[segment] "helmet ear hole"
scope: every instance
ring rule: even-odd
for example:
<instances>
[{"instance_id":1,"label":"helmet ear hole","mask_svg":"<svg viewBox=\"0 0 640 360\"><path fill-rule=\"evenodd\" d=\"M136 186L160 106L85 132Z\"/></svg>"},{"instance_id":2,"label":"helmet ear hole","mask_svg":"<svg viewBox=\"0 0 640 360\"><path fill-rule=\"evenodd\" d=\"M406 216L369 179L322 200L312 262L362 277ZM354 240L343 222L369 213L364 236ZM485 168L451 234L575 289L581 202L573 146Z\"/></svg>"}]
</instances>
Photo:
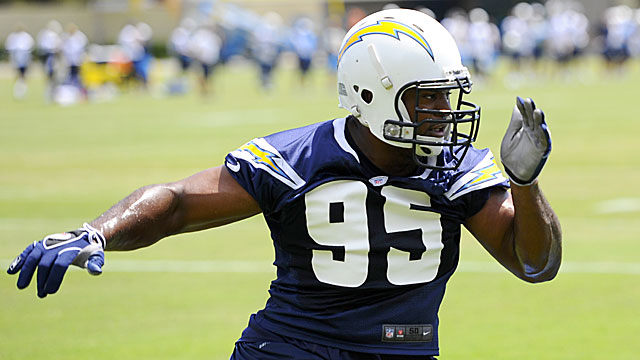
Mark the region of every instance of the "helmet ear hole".
<instances>
[{"instance_id":1,"label":"helmet ear hole","mask_svg":"<svg viewBox=\"0 0 640 360\"><path fill-rule=\"evenodd\" d=\"M356 93L360 92L359 91L359 86L357 85L353 85L353 88Z\"/></svg>"},{"instance_id":2,"label":"helmet ear hole","mask_svg":"<svg viewBox=\"0 0 640 360\"><path fill-rule=\"evenodd\" d=\"M373 98L373 94L370 90L366 89L363 89L361 93L361 97L363 101L367 104L369 104L372 102Z\"/></svg>"}]
</instances>

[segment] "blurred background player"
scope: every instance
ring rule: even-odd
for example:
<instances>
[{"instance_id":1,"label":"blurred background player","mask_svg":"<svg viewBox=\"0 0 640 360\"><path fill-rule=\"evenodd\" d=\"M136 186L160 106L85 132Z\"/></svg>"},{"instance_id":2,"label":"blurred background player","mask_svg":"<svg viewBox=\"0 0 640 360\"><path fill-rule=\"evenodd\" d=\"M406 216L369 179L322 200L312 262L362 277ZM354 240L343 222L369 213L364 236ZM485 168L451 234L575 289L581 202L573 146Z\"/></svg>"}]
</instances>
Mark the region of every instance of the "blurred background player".
<instances>
[{"instance_id":1,"label":"blurred background player","mask_svg":"<svg viewBox=\"0 0 640 360\"><path fill-rule=\"evenodd\" d=\"M634 17L634 13L632 9L625 5L610 7L604 13L604 22L602 31L604 36L603 56L609 70L620 71L629 58L630 54L628 44L631 37L635 30Z\"/></svg>"},{"instance_id":2,"label":"blurred background player","mask_svg":"<svg viewBox=\"0 0 640 360\"><path fill-rule=\"evenodd\" d=\"M38 33L37 40L37 51L43 64L47 80L47 86L45 92L45 98L51 101L56 84L56 69L58 66L58 59L62 43L61 34L63 30L61 24L55 20L50 20L45 28Z\"/></svg>"},{"instance_id":3,"label":"blurred background player","mask_svg":"<svg viewBox=\"0 0 640 360\"><path fill-rule=\"evenodd\" d=\"M220 52L222 41L220 37L215 33L213 24L199 26L190 37L188 43L188 51L190 58L197 62L200 66L201 71L198 75L201 96L205 96L210 94L209 79L214 68L220 60Z\"/></svg>"},{"instance_id":4,"label":"blurred background player","mask_svg":"<svg viewBox=\"0 0 640 360\"><path fill-rule=\"evenodd\" d=\"M13 95L15 99L22 99L26 96L28 88L27 89L26 74L31 61L32 55L32 51L34 47L34 39L26 30L23 24L18 24L14 32L10 33L7 38L5 43L5 47L9 55L11 63L16 72L16 78L13 89Z\"/></svg>"},{"instance_id":5,"label":"blurred background player","mask_svg":"<svg viewBox=\"0 0 640 360\"><path fill-rule=\"evenodd\" d=\"M168 44L168 52L176 59L179 66L178 75L170 81L169 88L169 94L184 94L188 87L187 79L186 77L187 71L192 61L189 49L189 44L191 35L196 28L197 24L192 18L184 18L180 23L180 25L171 32Z\"/></svg>"},{"instance_id":6,"label":"blurred background player","mask_svg":"<svg viewBox=\"0 0 640 360\"><path fill-rule=\"evenodd\" d=\"M578 4L570 2L548 1L546 7L549 16L548 33L548 54L554 61L557 66L554 66L554 73L565 78L570 77L575 70L575 60L582 54L589 44L589 21L580 8Z\"/></svg>"},{"instance_id":7,"label":"blurred background player","mask_svg":"<svg viewBox=\"0 0 640 360\"><path fill-rule=\"evenodd\" d=\"M298 66L300 78L300 84L304 85L312 64L313 57L318 48L318 42L317 37L314 31L314 22L308 17L304 16L299 18L294 22L290 35L290 40L291 47L298 59Z\"/></svg>"},{"instance_id":8,"label":"blurred background player","mask_svg":"<svg viewBox=\"0 0 640 360\"><path fill-rule=\"evenodd\" d=\"M336 14L331 14L327 20L327 25L322 33L322 46L326 54L327 70L331 75L328 80L333 88L335 82L335 78L337 71L338 57L338 53L342 40L346 34L346 31L342 25L342 20L340 16Z\"/></svg>"},{"instance_id":9,"label":"blurred background player","mask_svg":"<svg viewBox=\"0 0 640 360\"><path fill-rule=\"evenodd\" d=\"M531 68L531 60L534 52L535 44L535 40L531 34L528 21L533 14L533 10L530 4L522 2L516 5L511 11L511 14L503 19L501 23L502 37L502 47L504 52L511 60L510 65L511 67L510 72L505 80L508 86L518 86L525 75L524 72L530 72Z\"/></svg>"},{"instance_id":10,"label":"blurred background player","mask_svg":"<svg viewBox=\"0 0 640 360\"><path fill-rule=\"evenodd\" d=\"M253 12L233 4L227 3L215 17L217 28L218 35L222 38L222 46L220 52L220 64L226 64L232 62L237 59L246 59L249 55L249 44L254 26L259 20L259 16Z\"/></svg>"},{"instance_id":11,"label":"blurred background player","mask_svg":"<svg viewBox=\"0 0 640 360\"><path fill-rule=\"evenodd\" d=\"M260 69L260 82L263 89L268 91L273 88L272 74L273 70L276 65L281 53L283 46L283 39L282 28L283 24L282 17L278 14L274 12L268 12L261 20L252 34L252 41L251 48L253 57Z\"/></svg>"},{"instance_id":12,"label":"blurred background player","mask_svg":"<svg viewBox=\"0 0 640 360\"><path fill-rule=\"evenodd\" d=\"M121 30L118 37L118 42L125 57L128 65L128 70L126 74L126 78L127 82L134 81L138 82L143 88L147 88L148 78L148 69L151 56L148 51L148 46L152 37L152 32L151 27L147 24L141 22L135 25L131 23L125 25Z\"/></svg>"},{"instance_id":13,"label":"blurred background player","mask_svg":"<svg viewBox=\"0 0 640 360\"><path fill-rule=\"evenodd\" d=\"M134 24L128 23L121 30L118 36L117 43L122 51L124 67L125 69L124 78L128 84L135 77L133 62L137 59L142 59L144 50L138 39L138 31Z\"/></svg>"},{"instance_id":14,"label":"blurred background player","mask_svg":"<svg viewBox=\"0 0 640 360\"><path fill-rule=\"evenodd\" d=\"M149 71L153 58L151 51L151 47L153 36L153 30L150 25L144 22L139 22L135 25L138 32L138 40L143 49L143 56L133 62L136 77L140 80L145 88L148 86L149 76Z\"/></svg>"},{"instance_id":15,"label":"blurred background player","mask_svg":"<svg viewBox=\"0 0 640 360\"><path fill-rule=\"evenodd\" d=\"M69 23L66 31L63 35L62 48L62 53L68 68L67 79L65 83L78 89L79 91L84 92L84 88L80 74L82 64L83 64L86 54L86 49L88 44L88 40L85 34L77 28L77 24Z\"/></svg>"},{"instance_id":16,"label":"blurred background player","mask_svg":"<svg viewBox=\"0 0 640 360\"><path fill-rule=\"evenodd\" d=\"M456 42L462 58L462 62L465 66L469 66L472 64L472 60L469 39L469 26L470 26L468 13L463 8L453 8L448 11L446 15L442 20L441 23L449 32L454 38Z\"/></svg>"},{"instance_id":17,"label":"blurred background player","mask_svg":"<svg viewBox=\"0 0 640 360\"><path fill-rule=\"evenodd\" d=\"M640 9L632 10L634 14L633 17L633 21L632 25L633 29L628 39L627 46L629 53L632 58L636 58L640 57Z\"/></svg>"},{"instance_id":18,"label":"blurred background player","mask_svg":"<svg viewBox=\"0 0 640 360\"><path fill-rule=\"evenodd\" d=\"M498 27L490 21L489 15L483 8L474 8L469 13L469 17L468 38L471 63L474 75L482 79L488 76L495 67L499 55L500 47L500 35Z\"/></svg>"}]
</instances>

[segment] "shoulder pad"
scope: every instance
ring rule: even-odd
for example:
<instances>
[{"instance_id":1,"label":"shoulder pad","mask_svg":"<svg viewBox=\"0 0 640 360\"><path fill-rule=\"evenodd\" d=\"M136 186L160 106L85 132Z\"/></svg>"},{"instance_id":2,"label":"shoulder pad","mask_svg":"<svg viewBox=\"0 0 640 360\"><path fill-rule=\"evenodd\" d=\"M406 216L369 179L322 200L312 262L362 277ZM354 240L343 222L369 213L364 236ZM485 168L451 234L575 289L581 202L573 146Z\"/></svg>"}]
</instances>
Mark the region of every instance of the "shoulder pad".
<instances>
[{"instance_id":1,"label":"shoulder pad","mask_svg":"<svg viewBox=\"0 0 640 360\"><path fill-rule=\"evenodd\" d=\"M484 157L470 170L458 177L445 195L450 200L454 200L459 197L470 192L498 185L504 186L508 186L508 181L499 168L491 151L487 151Z\"/></svg>"},{"instance_id":2,"label":"shoulder pad","mask_svg":"<svg viewBox=\"0 0 640 360\"><path fill-rule=\"evenodd\" d=\"M270 174L273 177L293 189L297 189L303 186L305 182L289 164L285 160L276 148L271 145L263 138L257 138L250 141L230 154L237 159L245 160L255 168L263 170Z\"/></svg>"}]
</instances>

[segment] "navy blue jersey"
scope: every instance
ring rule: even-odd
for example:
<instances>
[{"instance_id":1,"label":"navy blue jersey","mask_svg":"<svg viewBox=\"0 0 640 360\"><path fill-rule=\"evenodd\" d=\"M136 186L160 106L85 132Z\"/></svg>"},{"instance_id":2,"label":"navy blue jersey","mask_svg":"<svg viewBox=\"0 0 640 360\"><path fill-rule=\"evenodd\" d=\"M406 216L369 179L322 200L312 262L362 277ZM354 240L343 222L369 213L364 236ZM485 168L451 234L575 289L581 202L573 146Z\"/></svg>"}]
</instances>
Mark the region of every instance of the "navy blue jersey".
<instances>
[{"instance_id":1,"label":"navy blue jersey","mask_svg":"<svg viewBox=\"0 0 640 360\"><path fill-rule=\"evenodd\" d=\"M263 328L282 335L352 351L393 354L438 355L438 310L445 291L445 285L458 263L461 224L483 207L491 187L509 185L496 164L490 151L471 148L457 170L447 172L426 170L413 176L398 177L383 175L353 144L345 129L346 119L342 118L278 133L253 140L227 155L226 166L240 185L254 197L262 209L274 243L277 277L271 284L269 302L250 320ZM450 154L445 148L438 161L448 161Z\"/></svg>"}]
</instances>

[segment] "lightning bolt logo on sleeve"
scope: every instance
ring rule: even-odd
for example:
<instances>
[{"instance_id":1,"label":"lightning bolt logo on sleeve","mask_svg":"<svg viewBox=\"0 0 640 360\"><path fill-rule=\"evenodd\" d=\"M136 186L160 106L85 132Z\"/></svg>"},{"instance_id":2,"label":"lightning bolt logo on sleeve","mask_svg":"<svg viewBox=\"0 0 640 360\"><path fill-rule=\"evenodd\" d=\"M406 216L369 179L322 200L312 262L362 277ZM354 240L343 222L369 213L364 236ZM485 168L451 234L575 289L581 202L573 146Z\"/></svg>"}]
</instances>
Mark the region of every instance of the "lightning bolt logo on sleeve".
<instances>
[{"instance_id":1,"label":"lightning bolt logo on sleeve","mask_svg":"<svg viewBox=\"0 0 640 360\"><path fill-rule=\"evenodd\" d=\"M267 171L270 175L294 189L298 189L306 183L287 162L282 157L278 151L265 140L262 138L257 138L247 143L231 153L235 158L245 160L250 163L253 167Z\"/></svg>"},{"instance_id":2,"label":"lightning bolt logo on sleeve","mask_svg":"<svg viewBox=\"0 0 640 360\"><path fill-rule=\"evenodd\" d=\"M463 186L462 188L470 187L488 181L496 179L502 173L495 163L493 163L480 169L476 170L472 172L475 176L473 180Z\"/></svg>"},{"instance_id":3,"label":"lightning bolt logo on sleeve","mask_svg":"<svg viewBox=\"0 0 640 360\"><path fill-rule=\"evenodd\" d=\"M453 200L469 192L481 189L505 182L506 182L506 179L497 165L493 155L490 151L473 169L457 180L451 188L445 195L451 200Z\"/></svg>"},{"instance_id":4,"label":"lightning bolt logo on sleeve","mask_svg":"<svg viewBox=\"0 0 640 360\"><path fill-rule=\"evenodd\" d=\"M400 40L400 34L404 34L418 43L422 46L432 59L434 59L433 52L429 44L424 37L411 27L396 21L386 20L381 20L374 24L366 26L354 32L345 42L341 48L338 55L338 63L339 63L344 53L352 46L357 43L362 41L364 36L373 35L383 35L390 36L396 39Z\"/></svg>"}]
</instances>

